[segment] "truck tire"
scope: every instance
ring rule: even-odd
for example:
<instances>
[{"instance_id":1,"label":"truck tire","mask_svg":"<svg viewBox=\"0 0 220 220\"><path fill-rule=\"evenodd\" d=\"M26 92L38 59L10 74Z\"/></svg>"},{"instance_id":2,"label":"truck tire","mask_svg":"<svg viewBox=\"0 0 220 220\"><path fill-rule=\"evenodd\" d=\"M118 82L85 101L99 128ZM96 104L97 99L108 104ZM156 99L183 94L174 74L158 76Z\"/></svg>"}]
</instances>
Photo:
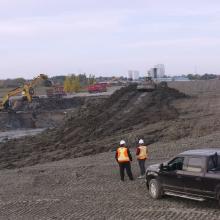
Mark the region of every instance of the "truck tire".
<instances>
[{"instance_id":1,"label":"truck tire","mask_svg":"<svg viewBox=\"0 0 220 220\"><path fill-rule=\"evenodd\" d=\"M163 193L162 194L162 189L161 185L159 181L155 179L151 179L149 183L149 192L150 196L154 199L159 199L161 198Z\"/></svg>"}]
</instances>

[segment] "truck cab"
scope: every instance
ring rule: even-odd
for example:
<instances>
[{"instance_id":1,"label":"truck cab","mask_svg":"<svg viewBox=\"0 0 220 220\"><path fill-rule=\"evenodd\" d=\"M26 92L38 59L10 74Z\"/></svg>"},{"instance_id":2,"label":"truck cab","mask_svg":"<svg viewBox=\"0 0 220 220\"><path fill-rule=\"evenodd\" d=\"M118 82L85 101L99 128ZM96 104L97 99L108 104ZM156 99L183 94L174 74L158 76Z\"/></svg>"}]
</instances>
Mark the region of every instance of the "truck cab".
<instances>
[{"instance_id":1,"label":"truck cab","mask_svg":"<svg viewBox=\"0 0 220 220\"><path fill-rule=\"evenodd\" d=\"M158 199L165 195L177 196L196 200L201 201L208 199L215 199L220 200L220 149L198 149L196 150L192 150L181 153L167 162L153 165L148 167L146 171L146 179L147 187L152 198Z\"/></svg>"}]
</instances>

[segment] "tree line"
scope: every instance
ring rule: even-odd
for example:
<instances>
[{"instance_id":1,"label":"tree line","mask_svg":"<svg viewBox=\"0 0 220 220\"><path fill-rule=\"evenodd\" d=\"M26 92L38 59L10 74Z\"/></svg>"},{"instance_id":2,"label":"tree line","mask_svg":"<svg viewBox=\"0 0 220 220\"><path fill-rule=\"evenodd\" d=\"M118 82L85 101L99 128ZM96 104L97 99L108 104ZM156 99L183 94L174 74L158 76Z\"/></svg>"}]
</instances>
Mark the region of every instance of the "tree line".
<instances>
[{"instance_id":1,"label":"tree line","mask_svg":"<svg viewBox=\"0 0 220 220\"><path fill-rule=\"evenodd\" d=\"M219 75L214 74L210 74L206 73L202 75L196 74L188 74L187 77L189 80L205 80L218 79L219 77Z\"/></svg>"},{"instance_id":2,"label":"tree line","mask_svg":"<svg viewBox=\"0 0 220 220\"><path fill-rule=\"evenodd\" d=\"M87 86L95 83L95 75L90 74L87 78L87 75L85 74L77 74L79 75L74 74L70 74L66 76L63 75L57 76L52 77L47 80L42 81L40 84L41 86L50 87L54 85L57 85L64 86L64 90L67 92L76 92L80 90L82 88L87 87ZM27 81L31 81L23 78L14 78L16 79L12 79L0 80L0 88L14 88L23 86Z\"/></svg>"},{"instance_id":3,"label":"tree line","mask_svg":"<svg viewBox=\"0 0 220 220\"><path fill-rule=\"evenodd\" d=\"M95 83L95 76L90 74L88 78L87 78L86 74L80 74L78 75L72 74L70 75L65 77L64 84L64 91L68 93L77 92L82 88L84 88Z\"/></svg>"}]
</instances>

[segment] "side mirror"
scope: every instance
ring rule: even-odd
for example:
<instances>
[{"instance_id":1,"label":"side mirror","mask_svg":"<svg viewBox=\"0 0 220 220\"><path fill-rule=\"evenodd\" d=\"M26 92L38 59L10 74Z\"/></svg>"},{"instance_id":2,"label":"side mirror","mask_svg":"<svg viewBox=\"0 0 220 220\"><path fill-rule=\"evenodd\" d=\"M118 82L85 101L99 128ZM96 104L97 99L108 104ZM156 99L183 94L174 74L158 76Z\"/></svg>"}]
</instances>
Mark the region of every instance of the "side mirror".
<instances>
[{"instance_id":1,"label":"side mirror","mask_svg":"<svg viewBox=\"0 0 220 220\"><path fill-rule=\"evenodd\" d=\"M159 170L162 171L169 171L170 169L170 167L169 166L165 164L164 166L163 162L161 165L160 163Z\"/></svg>"}]
</instances>

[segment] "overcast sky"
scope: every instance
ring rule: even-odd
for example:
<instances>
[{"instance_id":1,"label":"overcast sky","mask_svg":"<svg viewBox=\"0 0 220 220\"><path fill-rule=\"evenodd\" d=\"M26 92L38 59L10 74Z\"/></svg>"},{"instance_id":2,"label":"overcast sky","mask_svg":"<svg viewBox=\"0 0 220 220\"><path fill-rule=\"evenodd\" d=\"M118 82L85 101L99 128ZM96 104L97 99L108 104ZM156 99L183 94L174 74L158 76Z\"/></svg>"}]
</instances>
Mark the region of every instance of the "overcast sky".
<instances>
[{"instance_id":1,"label":"overcast sky","mask_svg":"<svg viewBox=\"0 0 220 220\"><path fill-rule=\"evenodd\" d=\"M192 73L196 71L200 74L207 72L220 74L220 0L186 0L182 1L170 0L81 0L0 0L0 78L24 77L29 78L41 73L45 73L49 75L55 75L71 73L94 73L98 75L127 75L128 69L136 69L145 74L149 68L156 64L161 63L165 64L167 75Z\"/></svg>"}]
</instances>

